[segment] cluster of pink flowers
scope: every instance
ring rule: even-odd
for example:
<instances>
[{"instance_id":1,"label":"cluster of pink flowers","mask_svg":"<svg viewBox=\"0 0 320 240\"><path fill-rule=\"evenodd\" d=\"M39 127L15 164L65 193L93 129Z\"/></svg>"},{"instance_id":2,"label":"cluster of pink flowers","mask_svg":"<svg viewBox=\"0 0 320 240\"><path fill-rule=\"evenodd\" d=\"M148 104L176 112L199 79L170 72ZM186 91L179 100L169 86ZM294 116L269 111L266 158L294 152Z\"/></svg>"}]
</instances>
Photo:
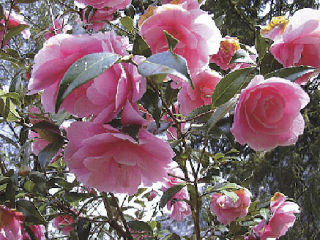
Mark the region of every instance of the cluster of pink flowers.
<instances>
[{"instance_id":1,"label":"cluster of pink flowers","mask_svg":"<svg viewBox=\"0 0 320 240\"><path fill-rule=\"evenodd\" d=\"M177 192L167 204L167 208L170 212L172 209L171 215L171 219L173 219L179 222L179 221L183 221L187 216L191 215L191 209L189 205L185 200L189 200L189 195L186 189L182 188L179 192ZM171 169L167 172L174 176L168 176L166 180L165 184L162 190L165 191L171 187L183 182L183 181L177 178L176 177L180 177L183 175L181 171L178 171L178 169Z\"/></svg>"},{"instance_id":2,"label":"cluster of pink flowers","mask_svg":"<svg viewBox=\"0 0 320 240\"><path fill-rule=\"evenodd\" d=\"M261 30L262 36L272 39L274 42L270 48L270 51L277 60L285 67L304 65L320 68L320 55L318 50L320 46L320 25L319 21L320 17L320 11L318 10L305 8L298 11L288 20L283 17L279 17L273 18L269 24ZM306 83L310 74L297 80L298 84Z\"/></svg>"},{"instance_id":3,"label":"cluster of pink flowers","mask_svg":"<svg viewBox=\"0 0 320 240\"><path fill-rule=\"evenodd\" d=\"M283 194L278 192L271 198L270 205L271 216L268 222L264 219L256 226L252 229L252 234L246 238L250 239L254 239L258 238L264 240L274 238L278 238L286 234L288 228L293 226L296 218L294 214L300 213L299 207L296 203L287 201L287 197Z\"/></svg>"},{"instance_id":4,"label":"cluster of pink flowers","mask_svg":"<svg viewBox=\"0 0 320 240\"><path fill-rule=\"evenodd\" d=\"M237 201L232 201L234 200L230 197L221 193L216 193L212 195L212 198L210 206L211 207L211 211L217 216L217 220L223 224L228 224L240 217L244 217L247 215L249 206L250 206L251 200L251 193L246 189L240 189L233 192L234 193L238 196L238 197Z\"/></svg>"},{"instance_id":5,"label":"cluster of pink flowers","mask_svg":"<svg viewBox=\"0 0 320 240\"><path fill-rule=\"evenodd\" d=\"M123 9L131 3L131 0L103 0L99 1L95 0L77 0L76 2L81 8L85 7L82 11L82 19L89 29L94 29L92 30L97 31L103 29L107 23L107 21L109 21L113 20L113 14L117 11L121 9ZM86 14L85 14L88 9L87 6L91 6L96 9L95 10L90 12L86 19Z\"/></svg>"},{"instance_id":6,"label":"cluster of pink flowers","mask_svg":"<svg viewBox=\"0 0 320 240\"><path fill-rule=\"evenodd\" d=\"M7 240L31 240L31 238L27 231L24 228L24 217L22 213L11 209L3 205L0 205L0 239ZM38 240L43 240L45 239L44 232L45 231L44 226L40 225L30 225L29 228L30 230L36 238Z\"/></svg>"}]
</instances>

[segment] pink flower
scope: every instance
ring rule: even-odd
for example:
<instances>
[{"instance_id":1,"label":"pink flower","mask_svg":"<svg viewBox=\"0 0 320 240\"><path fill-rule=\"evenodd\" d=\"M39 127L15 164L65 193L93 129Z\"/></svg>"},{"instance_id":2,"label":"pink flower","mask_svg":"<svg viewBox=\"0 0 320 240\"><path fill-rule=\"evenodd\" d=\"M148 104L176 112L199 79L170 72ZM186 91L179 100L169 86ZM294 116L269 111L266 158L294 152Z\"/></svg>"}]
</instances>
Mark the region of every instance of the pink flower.
<instances>
[{"instance_id":1,"label":"pink flower","mask_svg":"<svg viewBox=\"0 0 320 240\"><path fill-rule=\"evenodd\" d=\"M24 25L28 24L24 21L24 17L12 11L10 12L10 16L8 11L6 11L5 14L5 18L8 19L7 22L7 30L9 31L14 28L19 26L20 25L24 24ZM5 21L4 19L0 19L0 38L1 42L4 37ZM26 29L21 32L24 39L29 39L31 34L29 29ZM5 40L4 45L6 45L8 41L6 41Z\"/></svg>"},{"instance_id":2,"label":"pink flower","mask_svg":"<svg viewBox=\"0 0 320 240\"><path fill-rule=\"evenodd\" d=\"M217 216L217 220L223 224L228 224L235 220L239 217L244 217L247 215L249 206L250 206L251 201L250 199L252 195L251 194L247 189L240 189L233 192L239 197L235 203L232 198L223 194L219 193L212 194L212 198L210 206L212 212Z\"/></svg>"},{"instance_id":3,"label":"pink flower","mask_svg":"<svg viewBox=\"0 0 320 240\"><path fill-rule=\"evenodd\" d=\"M297 11L289 20L289 23L283 20L274 24L270 27L269 35L265 33L264 29L262 29L262 35L270 38L274 40L274 42L270 48L270 51L275 58L285 67L293 66L306 65L311 66L316 68L320 68L320 55L318 50L320 47L320 25L319 21L320 17L320 11L318 10L305 8ZM277 31L277 33L272 34L272 30L279 28L279 24L281 31ZM307 78L299 81L305 83Z\"/></svg>"},{"instance_id":4,"label":"pink flower","mask_svg":"<svg viewBox=\"0 0 320 240\"><path fill-rule=\"evenodd\" d=\"M114 128L107 124L103 125L86 122L74 122L67 130L67 135L69 139L69 143L65 151L65 159L71 172L75 174L78 180L87 186L96 188L100 191L134 194L142 182L146 185L150 185L157 181L161 181L166 174L165 168L171 161L174 154L169 144L149 133L144 128L140 128L138 135L138 141ZM122 118L126 120L127 116L124 114ZM140 123L137 117L136 124Z\"/></svg>"},{"instance_id":5,"label":"pink flower","mask_svg":"<svg viewBox=\"0 0 320 240\"><path fill-rule=\"evenodd\" d=\"M41 99L43 105L46 111L54 112L54 108L59 85L65 73L74 62L88 54L102 52L110 52L122 55L127 55L126 48L128 45L128 38L117 36L113 31L104 34L100 33L91 35L72 35L60 34L50 38L36 56L31 79L28 87L32 94L44 90ZM127 99L134 103L141 98L145 90L145 79L139 75L135 66L128 63L123 63L114 65L96 78L83 85L71 93L62 104L60 109L64 109L72 114L82 117L101 114L95 121L106 122L111 120L115 115L121 111Z\"/></svg>"},{"instance_id":6,"label":"pink flower","mask_svg":"<svg viewBox=\"0 0 320 240\"><path fill-rule=\"evenodd\" d=\"M69 235L72 230L73 232L74 228L74 218L72 216L68 215L60 215L62 216L55 217L53 221L53 223L54 227L55 227L63 232L64 235Z\"/></svg>"},{"instance_id":7,"label":"pink flower","mask_svg":"<svg viewBox=\"0 0 320 240\"><path fill-rule=\"evenodd\" d=\"M22 230L21 225L24 221L24 217L22 213L12 210L7 207L3 205L0 205L0 239L2 240L13 239L17 240L21 240L23 239L22 234Z\"/></svg>"},{"instance_id":8,"label":"pink flower","mask_svg":"<svg viewBox=\"0 0 320 240\"><path fill-rule=\"evenodd\" d=\"M130 1L132 0L76 0L77 3L80 3L85 5L89 5L95 8L100 9L107 7L112 8L119 9L123 9L132 2Z\"/></svg>"},{"instance_id":9,"label":"pink flower","mask_svg":"<svg viewBox=\"0 0 320 240\"><path fill-rule=\"evenodd\" d=\"M304 121L299 109L305 108L309 101L309 97L298 84L289 81L284 79L275 77L264 80L262 75L257 75L250 83L247 88L241 91L240 98L235 111L234 122L231 131L237 141L241 144L247 143L250 147L257 151L269 150L278 146L285 146L293 144L297 141L299 135L303 134L304 126Z\"/></svg>"},{"instance_id":10,"label":"pink flower","mask_svg":"<svg viewBox=\"0 0 320 240\"><path fill-rule=\"evenodd\" d=\"M35 238L35 239L40 240L44 240L46 239L44 234L45 230L45 227L42 225L30 225L29 227L33 234ZM23 239L26 240L32 240L32 239L29 234L28 232L24 231L23 235Z\"/></svg>"},{"instance_id":11,"label":"pink flower","mask_svg":"<svg viewBox=\"0 0 320 240\"><path fill-rule=\"evenodd\" d=\"M174 4L179 4L183 6L184 8L188 10L193 9L199 9L199 5L198 0L162 0L162 4L169 4L167 3Z\"/></svg>"},{"instance_id":12,"label":"pink flower","mask_svg":"<svg viewBox=\"0 0 320 240\"><path fill-rule=\"evenodd\" d=\"M82 15L84 23L86 24L88 29L91 29L95 31L98 31L104 28L107 24L106 20L107 21L109 21L113 20L113 15L117 10L118 9L108 8L104 8L102 9L98 9L95 11L91 11L88 17L88 20L86 19L85 14L87 9L82 10Z\"/></svg>"},{"instance_id":13,"label":"pink flower","mask_svg":"<svg viewBox=\"0 0 320 240\"><path fill-rule=\"evenodd\" d=\"M230 60L237 50L240 50L240 46L239 42L237 38L234 38L227 36L223 38L220 44L219 52L218 53L211 56L210 62L217 64L221 69L226 70L230 68L232 68L237 64L229 64Z\"/></svg>"},{"instance_id":14,"label":"pink flower","mask_svg":"<svg viewBox=\"0 0 320 240\"><path fill-rule=\"evenodd\" d=\"M61 19L56 19L54 22L54 28L52 25L49 27L47 32L43 35L46 40L47 40L52 37L56 35L56 34L65 33L69 30L73 29L72 28L72 26L67 24L64 24L64 21Z\"/></svg>"},{"instance_id":15,"label":"pink flower","mask_svg":"<svg viewBox=\"0 0 320 240\"><path fill-rule=\"evenodd\" d=\"M271 198L270 208L272 215L267 225L264 218L258 225L253 228L253 231L256 236L260 237L261 240L265 240L269 238L278 238L286 234L288 228L293 226L296 218L294 214L298 213L300 212L299 207L296 203L286 201L287 197L283 194L278 192Z\"/></svg>"},{"instance_id":16,"label":"pink flower","mask_svg":"<svg viewBox=\"0 0 320 240\"><path fill-rule=\"evenodd\" d=\"M175 194L172 198L167 204L167 208L169 211L172 210L170 218L175 220L179 222L179 221L183 221L187 216L191 215L191 209L189 205L185 200L189 200L189 195L186 189L182 188L179 192ZM175 177L184 177L183 176L183 172L179 169L170 169L169 168L168 173L172 174L173 176L167 176L164 187L163 186L162 190L165 191L173 186L183 182L183 181Z\"/></svg>"},{"instance_id":17,"label":"pink flower","mask_svg":"<svg viewBox=\"0 0 320 240\"><path fill-rule=\"evenodd\" d=\"M211 104L211 96L218 82L220 81L221 77L218 73L209 69L206 69L194 75L192 79L194 87L193 89L189 83L184 83L178 95L178 101L180 105L180 110L182 114L186 115L195 109L204 105Z\"/></svg>"},{"instance_id":18,"label":"pink flower","mask_svg":"<svg viewBox=\"0 0 320 240\"><path fill-rule=\"evenodd\" d=\"M188 66L191 73L196 72L209 63L209 56L218 52L221 36L219 31L211 17L205 12L198 8L194 9L185 9L183 5L170 4L166 4L158 7L150 7L146 13L139 19L140 33L149 45L153 53L163 52L168 50L166 38L163 31L166 30L179 41L173 52L184 57L187 61Z\"/></svg>"}]
</instances>

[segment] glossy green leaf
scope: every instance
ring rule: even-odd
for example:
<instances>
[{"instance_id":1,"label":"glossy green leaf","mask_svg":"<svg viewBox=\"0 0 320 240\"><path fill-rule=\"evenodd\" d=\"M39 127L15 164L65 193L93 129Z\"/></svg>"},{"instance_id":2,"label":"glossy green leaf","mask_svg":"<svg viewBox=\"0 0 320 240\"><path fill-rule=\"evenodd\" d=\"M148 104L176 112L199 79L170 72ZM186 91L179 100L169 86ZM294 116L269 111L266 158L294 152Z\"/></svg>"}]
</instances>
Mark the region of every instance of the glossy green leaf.
<instances>
[{"instance_id":1,"label":"glossy green leaf","mask_svg":"<svg viewBox=\"0 0 320 240\"><path fill-rule=\"evenodd\" d=\"M130 221L127 223L130 228L135 231L140 232L152 232L152 229L148 223L142 221L134 220L135 221Z\"/></svg>"},{"instance_id":2,"label":"glossy green leaf","mask_svg":"<svg viewBox=\"0 0 320 240\"><path fill-rule=\"evenodd\" d=\"M212 105L213 107L217 107L225 103L235 96L234 95L244 87L250 80L249 76L252 71L255 68L251 67L249 68L245 68L236 70L228 74L223 78L220 80L215 89L212 95Z\"/></svg>"},{"instance_id":3,"label":"glossy green leaf","mask_svg":"<svg viewBox=\"0 0 320 240\"><path fill-rule=\"evenodd\" d=\"M165 191L160 200L160 202L159 206L162 208L170 201L175 194L179 192L182 188L186 186L186 184L184 183L180 183L182 184L175 185Z\"/></svg>"},{"instance_id":4,"label":"glossy green leaf","mask_svg":"<svg viewBox=\"0 0 320 240\"><path fill-rule=\"evenodd\" d=\"M18 211L22 212L25 217L26 222L32 225L45 225L46 223L45 219L43 217L33 203L33 202L26 200L21 199L16 202L17 208Z\"/></svg>"},{"instance_id":5,"label":"glossy green leaf","mask_svg":"<svg viewBox=\"0 0 320 240\"><path fill-rule=\"evenodd\" d=\"M265 75L265 79L273 77L278 77L287 79L291 81L294 81L306 74L315 72L316 70L315 68L308 66L296 66L294 67L282 68L274 71Z\"/></svg>"},{"instance_id":6,"label":"glossy green leaf","mask_svg":"<svg viewBox=\"0 0 320 240\"><path fill-rule=\"evenodd\" d=\"M140 74L146 77L162 74L168 74L173 75L183 80L192 84L188 71L187 64L186 60L184 58L169 51L165 52L164 52L153 55L145 60L143 63L138 66L138 70Z\"/></svg>"},{"instance_id":7,"label":"glossy green leaf","mask_svg":"<svg viewBox=\"0 0 320 240\"><path fill-rule=\"evenodd\" d=\"M133 48L132 53L135 55L141 55L147 57L151 56L152 53L150 48L149 46L141 36L137 34L134 40L133 44Z\"/></svg>"},{"instance_id":8,"label":"glossy green leaf","mask_svg":"<svg viewBox=\"0 0 320 240\"><path fill-rule=\"evenodd\" d=\"M49 144L38 154L38 158L40 165L42 169L46 169L49 163L63 145L64 143L63 139L59 140L61 141L56 141Z\"/></svg>"},{"instance_id":9,"label":"glossy green leaf","mask_svg":"<svg viewBox=\"0 0 320 240\"><path fill-rule=\"evenodd\" d=\"M177 39L168 32L165 30L163 30L164 33L167 41L168 47L171 51L173 51L178 43L179 42L178 39Z\"/></svg>"},{"instance_id":10,"label":"glossy green leaf","mask_svg":"<svg viewBox=\"0 0 320 240\"><path fill-rule=\"evenodd\" d=\"M19 34L24 30L30 27L28 26L30 25L23 24L21 24L17 26L12 28L9 30L8 31L6 35L4 40L7 41L14 37L15 36Z\"/></svg>"},{"instance_id":11,"label":"glossy green leaf","mask_svg":"<svg viewBox=\"0 0 320 240\"><path fill-rule=\"evenodd\" d=\"M124 16L126 17L122 17L120 20L121 24L130 32L132 32L134 28L134 23L132 18L128 16Z\"/></svg>"},{"instance_id":12,"label":"glossy green leaf","mask_svg":"<svg viewBox=\"0 0 320 240\"><path fill-rule=\"evenodd\" d=\"M232 57L230 61L230 63L242 63L255 64L255 62L251 59L249 54L246 50L242 49L239 50L238 49Z\"/></svg>"},{"instance_id":13,"label":"glossy green leaf","mask_svg":"<svg viewBox=\"0 0 320 240\"><path fill-rule=\"evenodd\" d=\"M97 53L89 54L81 58L71 65L61 81L59 87L58 95L57 96L55 109L58 113L59 108L63 102L66 97L74 90L91 80L95 78L109 68L119 60L120 56L116 54L112 53L104 52L100 52L102 53Z\"/></svg>"}]
</instances>

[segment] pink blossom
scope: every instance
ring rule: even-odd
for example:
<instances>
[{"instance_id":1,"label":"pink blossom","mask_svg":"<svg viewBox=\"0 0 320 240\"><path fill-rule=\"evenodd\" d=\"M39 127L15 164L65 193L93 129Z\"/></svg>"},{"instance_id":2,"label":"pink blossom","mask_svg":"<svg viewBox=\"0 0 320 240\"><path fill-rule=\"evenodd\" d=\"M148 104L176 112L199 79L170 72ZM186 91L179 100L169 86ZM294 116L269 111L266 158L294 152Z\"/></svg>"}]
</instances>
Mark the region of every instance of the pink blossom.
<instances>
[{"instance_id":1,"label":"pink blossom","mask_svg":"<svg viewBox=\"0 0 320 240\"><path fill-rule=\"evenodd\" d=\"M72 26L68 24L64 24L64 23L63 19L56 19L54 22L54 28L52 25L49 27L47 32L43 35L46 40L47 40L57 34L64 33L68 32L67 31L72 29Z\"/></svg>"},{"instance_id":2,"label":"pink blossom","mask_svg":"<svg viewBox=\"0 0 320 240\"><path fill-rule=\"evenodd\" d=\"M306 65L311 66L316 68L320 68L320 25L319 21L320 17L320 10L306 8L297 11L289 20L289 23L280 24L282 30L274 36L266 35L262 28L262 35L274 39L274 42L270 48L270 51L275 58L285 67L293 66ZM269 28L274 29L280 25L274 24L273 28ZM305 83L307 78L299 81Z\"/></svg>"},{"instance_id":3,"label":"pink blossom","mask_svg":"<svg viewBox=\"0 0 320 240\"><path fill-rule=\"evenodd\" d=\"M54 108L59 85L65 73L74 62L88 54L102 52L110 52L122 55L127 55L126 48L128 45L128 38L117 36L113 31L104 34L100 33L91 35L72 35L60 34L50 38L36 56L31 79L28 87L32 94L44 90L41 99L43 105L46 111L50 112L54 112ZM60 109L64 109L72 114L81 117L89 116L93 114L97 116L96 121L107 122L111 120L115 115L121 111L127 99L134 103L141 98L145 91L146 83L143 77L139 75L135 66L128 63L121 64L116 64L97 77L73 91L64 101Z\"/></svg>"},{"instance_id":4,"label":"pink blossom","mask_svg":"<svg viewBox=\"0 0 320 240\"><path fill-rule=\"evenodd\" d=\"M64 235L69 235L70 233L70 232L74 230L74 218L72 216L68 215L60 215L62 216L55 217L53 220L53 226L62 231Z\"/></svg>"},{"instance_id":5,"label":"pink blossom","mask_svg":"<svg viewBox=\"0 0 320 240\"><path fill-rule=\"evenodd\" d=\"M40 240L44 240L46 239L44 234L45 230L45 227L42 225L30 225L29 227L33 234L35 238L35 239ZM27 231L24 231L23 235L23 239L26 240L32 240L32 239Z\"/></svg>"},{"instance_id":6,"label":"pink blossom","mask_svg":"<svg viewBox=\"0 0 320 240\"><path fill-rule=\"evenodd\" d=\"M7 10L4 15L7 20L7 31L9 31L14 28L19 26L20 25L26 25L28 24L24 21L24 17L21 15L14 13L16 12L11 11L9 15L9 13ZM1 42L4 37L5 21L4 19L0 19L0 38ZM26 29L21 32L24 39L29 39L31 34L29 29ZM8 41L4 41L4 46L6 45Z\"/></svg>"},{"instance_id":7,"label":"pink blossom","mask_svg":"<svg viewBox=\"0 0 320 240\"><path fill-rule=\"evenodd\" d=\"M211 104L211 96L218 82L220 81L221 77L218 73L209 69L207 69L195 74L192 78L194 89L190 84L186 83L183 85L178 95L178 101L180 105L180 110L182 114L186 115L195 109L202 106Z\"/></svg>"},{"instance_id":8,"label":"pink blossom","mask_svg":"<svg viewBox=\"0 0 320 240\"><path fill-rule=\"evenodd\" d=\"M167 3L174 4L179 4L183 6L184 8L188 10L193 9L199 9L199 5L198 0L162 0L162 4L169 4Z\"/></svg>"},{"instance_id":9,"label":"pink blossom","mask_svg":"<svg viewBox=\"0 0 320 240\"><path fill-rule=\"evenodd\" d=\"M12 210L7 207L3 205L0 205L0 239L3 240L15 239L16 240L23 240L21 224L24 222L24 218L23 214L14 210Z\"/></svg>"},{"instance_id":10,"label":"pink blossom","mask_svg":"<svg viewBox=\"0 0 320 240\"><path fill-rule=\"evenodd\" d=\"M130 1L132 0L76 0L76 2L81 4L88 5L89 5L95 8L100 9L107 7L112 8L119 9L123 9L132 2Z\"/></svg>"},{"instance_id":11,"label":"pink blossom","mask_svg":"<svg viewBox=\"0 0 320 240\"><path fill-rule=\"evenodd\" d=\"M299 207L296 203L286 201L287 197L283 194L278 192L271 198L270 208L272 215L267 225L264 218L258 225L253 228L253 231L256 236L260 237L261 240L265 240L271 238L278 238L286 234L289 228L293 226L296 218L294 214L298 213L300 212Z\"/></svg>"},{"instance_id":12,"label":"pink blossom","mask_svg":"<svg viewBox=\"0 0 320 240\"><path fill-rule=\"evenodd\" d=\"M106 20L107 21L109 21L113 20L113 15L117 10L118 9L108 8L104 8L102 9L98 9L95 11L91 11L89 14L88 19L86 19L85 14L87 9L82 10L82 17L84 22L87 26L88 29L91 29L95 31L98 31L104 28L107 24Z\"/></svg>"},{"instance_id":13,"label":"pink blossom","mask_svg":"<svg viewBox=\"0 0 320 240\"><path fill-rule=\"evenodd\" d=\"M155 190L153 190L149 193L148 200L151 201L156 197L159 195L157 191Z\"/></svg>"},{"instance_id":14,"label":"pink blossom","mask_svg":"<svg viewBox=\"0 0 320 240\"><path fill-rule=\"evenodd\" d=\"M172 198L167 204L167 208L169 211L172 210L170 218L175 220L179 222L179 221L183 221L187 216L191 215L191 209L189 205L185 200L189 200L189 195L186 189L182 188L179 192L175 194ZM167 175L164 185L165 186L161 189L164 191L178 184L183 182L183 181L175 177L183 177L183 173L180 169L176 168L177 169L169 169L168 172L170 174L174 176Z\"/></svg>"},{"instance_id":15,"label":"pink blossom","mask_svg":"<svg viewBox=\"0 0 320 240\"><path fill-rule=\"evenodd\" d=\"M219 31L211 17L205 12L199 9L199 8L186 10L182 5L170 4L166 4L158 7L149 7L147 12L139 19L140 33L149 45L153 53L160 53L168 50L166 38L163 31L166 30L179 41L173 52L184 57L187 61L188 66L191 73L196 72L209 63L209 56L218 52L221 36Z\"/></svg>"},{"instance_id":16,"label":"pink blossom","mask_svg":"<svg viewBox=\"0 0 320 240\"><path fill-rule=\"evenodd\" d=\"M138 141L114 128L107 124L103 125L86 122L74 122L67 130L67 134L69 141L65 151L65 160L69 168L84 185L96 188L100 191L134 194L142 182L146 185L150 185L157 181L161 181L166 174L165 168L171 161L174 154L169 144L149 133L144 128L140 128L138 135ZM138 117L133 117L137 121L131 124L139 124ZM128 120L126 115L123 119Z\"/></svg>"},{"instance_id":17,"label":"pink blossom","mask_svg":"<svg viewBox=\"0 0 320 240\"><path fill-rule=\"evenodd\" d=\"M305 108L309 101L309 97L298 84L289 81L278 77L271 78L264 80L262 75L257 75L250 83L247 88L241 91L240 98L235 111L234 122L231 131L237 141L241 144L247 143L250 147L257 151L269 150L278 146L285 146L293 144L297 141L299 135L303 134L304 126L304 121L299 109Z\"/></svg>"},{"instance_id":18,"label":"pink blossom","mask_svg":"<svg viewBox=\"0 0 320 240\"><path fill-rule=\"evenodd\" d=\"M233 192L239 197L235 203L232 198L223 194L219 193L212 194L212 198L210 206L211 207L211 211L217 216L217 220L223 224L228 224L235 220L239 217L244 217L247 215L249 206L250 206L251 201L250 199L252 195L251 194L247 189L240 189Z\"/></svg>"},{"instance_id":19,"label":"pink blossom","mask_svg":"<svg viewBox=\"0 0 320 240\"><path fill-rule=\"evenodd\" d=\"M222 39L222 40L220 44L219 52L218 53L211 56L210 61L211 62L217 64L221 69L226 70L230 68L232 68L236 65L235 63L231 64L229 64L230 60L237 50L240 50L240 45L238 40L239 39L227 36Z\"/></svg>"}]
</instances>

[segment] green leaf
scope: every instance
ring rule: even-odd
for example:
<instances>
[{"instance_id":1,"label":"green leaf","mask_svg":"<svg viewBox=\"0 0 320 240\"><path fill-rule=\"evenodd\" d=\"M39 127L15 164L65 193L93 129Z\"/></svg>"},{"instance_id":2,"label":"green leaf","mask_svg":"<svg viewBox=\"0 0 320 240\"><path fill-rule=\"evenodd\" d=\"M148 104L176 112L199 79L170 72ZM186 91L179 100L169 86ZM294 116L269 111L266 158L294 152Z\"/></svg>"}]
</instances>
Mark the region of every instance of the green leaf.
<instances>
[{"instance_id":1,"label":"green leaf","mask_svg":"<svg viewBox=\"0 0 320 240\"><path fill-rule=\"evenodd\" d=\"M259 62L263 59L267 51L268 45L267 39L263 38L260 34L260 28L258 28L255 33L256 34L255 41L255 47L257 51L258 55Z\"/></svg>"},{"instance_id":2,"label":"green leaf","mask_svg":"<svg viewBox=\"0 0 320 240\"><path fill-rule=\"evenodd\" d=\"M56 141L49 144L38 154L38 158L40 165L42 169L46 169L49 163L63 145L64 143L63 139L59 140L61 141Z\"/></svg>"},{"instance_id":3,"label":"green leaf","mask_svg":"<svg viewBox=\"0 0 320 240\"><path fill-rule=\"evenodd\" d=\"M175 233L173 233L169 235L164 238L164 240L180 240L181 239L180 236Z\"/></svg>"},{"instance_id":4,"label":"green leaf","mask_svg":"<svg viewBox=\"0 0 320 240\"><path fill-rule=\"evenodd\" d=\"M270 210L267 208L264 208L260 209L260 214L268 223L269 218L270 220L270 214L271 216Z\"/></svg>"},{"instance_id":5,"label":"green leaf","mask_svg":"<svg viewBox=\"0 0 320 240\"><path fill-rule=\"evenodd\" d=\"M180 41L177 39L168 32L165 30L163 30L164 33L167 41L168 47L171 51L173 51L178 43Z\"/></svg>"},{"instance_id":6,"label":"green leaf","mask_svg":"<svg viewBox=\"0 0 320 240\"><path fill-rule=\"evenodd\" d=\"M189 82L192 86L192 82L189 75L186 61L184 58L169 51L165 51L167 52L164 52L153 55L145 60L143 63L138 66L138 70L140 74L146 77L148 77L161 74L170 74L180 78L187 82Z\"/></svg>"},{"instance_id":7,"label":"green leaf","mask_svg":"<svg viewBox=\"0 0 320 240\"><path fill-rule=\"evenodd\" d=\"M97 53L89 54L81 58L71 65L61 81L60 84L55 107L56 112L58 112L59 108L64 100L71 92L92 79L96 78L98 76L113 65L120 59L119 55L112 53L104 52L100 52L102 53Z\"/></svg>"},{"instance_id":8,"label":"green leaf","mask_svg":"<svg viewBox=\"0 0 320 240\"><path fill-rule=\"evenodd\" d=\"M234 204L235 203L236 203L239 198L239 197L235 192L231 192L224 190L220 191L225 195L231 198Z\"/></svg>"},{"instance_id":9,"label":"green leaf","mask_svg":"<svg viewBox=\"0 0 320 240\"><path fill-rule=\"evenodd\" d=\"M130 32L132 32L134 28L134 23L132 18L128 16L124 16L126 17L122 17L120 20L121 24Z\"/></svg>"},{"instance_id":10,"label":"green leaf","mask_svg":"<svg viewBox=\"0 0 320 240\"><path fill-rule=\"evenodd\" d=\"M148 223L142 221L134 220L135 221L130 221L127 223L130 228L135 231L140 232L149 232L151 233L153 231L151 227Z\"/></svg>"},{"instance_id":11,"label":"green leaf","mask_svg":"<svg viewBox=\"0 0 320 240\"><path fill-rule=\"evenodd\" d=\"M148 88L146 92L143 96L141 100L143 106L152 116L156 122L159 128L160 124L159 121L161 117L161 108L162 108L160 100L157 92L153 91L153 90Z\"/></svg>"},{"instance_id":12,"label":"green leaf","mask_svg":"<svg viewBox=\"0 0 320 240\"><path fill-rule=\"evenodd\" d=\"M78 237L79 240L85 240L89 239L90 232L91 226L91 222L88 220L84 218L79 218L76 225L76 229Z\"/></svg>"},{"instance_id":13,"label":"green leaf","mask_svg":"<svg viewBox=\"0 0 320 240\"><path fill-rule=\"evenodd\" d=\"M215 127L219 120L221 120L229 111L233 109L236 104L236 100L234 99L230 99L230 100L219 107L213 112L209 120L208 121L208 129L207 131L208 133Z\"/></svg>"},{"instance_id":14,"label":"green leaf","mask_svg":"<svg viewBox=\"0 0 320 240\"><path fill-rule=\"evenodd\" d=\"M30 224L31 225L46 225L46 222L42 215L41 215L39 211L31 201L25 200L19 200L16 202L17 208L17 210L22 212L24 214L26 222Z\"/></svg>"},{"instance_id":15,"label":"green leaf","mask_svg":"<svg viewBox=\"0 0 320 240\"><path fill-rule=\"evenodd\" d=\"M19 34L24 30L27 28L29 28L29 25L23 24L21 24L17 26L13 28L12 28L9 30L8 31L6 35L4 40L7 41L9 40L15 36Z\"/></svg>"},{"instance_id":16,"label":"green leaf","mask_svg":"<svg viewBox=\"0 0 320 240\"><path fill-rule=\"evenodd\" d=\"M231 99L235 94L245 86L245 84L249 82L250 80L249 76L252 71L255 68L251 67L249 68L245 68L236 70L228 74L223 78L220 80L215 89L212 95L212 105L213 107L217 107L225 103Z\"/></svg>"},{"instance_id":17,"label":"green leaf","mask_svg":"<svg viewBox=\"0 0 320 240\"><path fill-rule=\"evenodd\" d=\"M150 57L152 53L150 48L149 46L141 36L137 34L135 38L133 43L133 47L132 54L137 55L141 55L146 57Z\"/></svg>"},{"instance_id":18,"label":"green leaf","mask_svg":"<svg viewBox=\"0 0 320 240\"><path fill-rule=\"evenodd\" d=\"M260 60L260 74L264 75L270 72L274 71L283 67L274 57L272 54L268 53L266 53L263 58L264 59Z\"/></svg>"},{"instance_id":19,"label":"green leaf","mask_svg":"<svg viewBox=\"0 0 320 240\"><path fill-rule=\"evenodd\" d=\"M230 63L242 63L255 64L255 62L251 59L249 54L246 50L242 49L239 50L238 49L232 57L230 61Z\"/></svg>"},{"instance_id":20,"label":"green leaf","mask_svg":"<svg viewBox=\"0 0 320 240\"><path fill-rule=\"evenodd\" d=\"M226 182L228 183L222 183L215 185L213 189L211 190L216 191L221 191L231 189L229 190L234 190L241 189L242 187L234 183Z\"/></svg>"},{"instance_id":21,"label":"green leaf","mask_svg":"<svg viewBox=\"0 0 320 240\"><path fill-rule=\"evenodd\" d=\"M159 206L162 208L170 201L175 194L179 192L182 188L186 186L186 183L180 183L182 184L175 185L165 191L160 200L160 202Z\"/></svg>"},{"instance_id":22,"label":"green leaf","mask_svg":"<svg viewBox=\"0 0 320 240\"><path fill-rule=\"evenodd\" d=\"M175 89L171 88L171 82L165 82L167 83L163 83L164 87L163 91L163 95L166 103L168 106L172 105L173 103L177 101L177 97L179 90L180 89Z\"/></svg>"},{"instance_id":23,"label":"green leaf","mask_svg":"<svg viewBox=\"0 0 320 240\"><path fill-rule=\"evenodd\" d=\"M316 71L316 69L312 67L308 66L296 66L294 67L282 68L274 71L265 75L265 79L273 77L278 77L287 79L291 81L294 81L306 74L308 73L312 73Z\"/></svg>"}]
</instances>

